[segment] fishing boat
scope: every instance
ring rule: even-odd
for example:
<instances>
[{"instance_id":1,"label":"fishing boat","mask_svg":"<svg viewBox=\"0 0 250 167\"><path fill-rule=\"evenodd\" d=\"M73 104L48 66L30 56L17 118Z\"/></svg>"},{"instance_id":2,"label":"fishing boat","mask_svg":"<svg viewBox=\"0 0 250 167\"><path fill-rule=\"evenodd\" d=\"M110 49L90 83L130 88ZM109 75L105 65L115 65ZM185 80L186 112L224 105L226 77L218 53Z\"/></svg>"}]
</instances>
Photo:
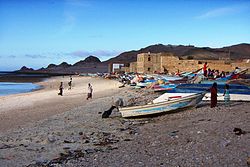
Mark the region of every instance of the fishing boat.
<instances>
[{"instance_id":1,"label":"fishing boat","mask_svg":"<svg viewBox=\"0 0 250 167\"><path fill-rule=\"evenodd\" d=\"M171 90L175 88L176 88L177 84L164 84L160 85L155 85L151 88L154 89L155 92L161 92Z\"/></svg>"},{"instance_id":2,"label":"fishing boat","mask_svg":"<svg viewBox=\"0 0 250 167\"><path fill-rule=\"evenodd\" d=\"M248 70L249 69L244 69L236 73L234 72L232 72L228 75L227 76L213 79L210 78L206 80L202 80L201 83L204 84L214 84L212 83L217 82L217 84L224 84L231 80L240 78L241 76L245 74Z\"/></svg>"},{"instance_id":3,"label":"fishing boat","mask_svg":"<svg viewBox=\"0 0 250 167\"><path fill-rule=\"evenodd\" d=\"M157 98L153 100L153 103L158 103L166 101L170 101L176 99L182 98L188 96L196 94L194 93L165 93L163 94ZM230 94L230 101L250 101L250 94ZM206 93L202 100L207 101L207 100L211 100L211 93ZM224 101L224 98L223 93L219 93L217 97L217 100L220 101Z\"/></svg>"},{"instance_id":4,"label":"fishing boat","mask_svg":"<svg viewBox=\"0 0 250 167\"><path fill-rule=\"evenodd\" d=\"M210 87L211 89L212 84L180 84L174 89L169 90L166 92L171 93L196 93L204 91L209 89ZM248 86L237 84L229 84L230 93L233 94L250 94L250 88ZM219 84L217 85L218 93L224 93L225 84Z\"/></svg>"},{"instance_id":5,"label":"fishing boat","mask_svg":"<svg viewBox=\"0 0 250 167\"><path fill-rule=\"evenodd\" d=\"M158 103L149 104L141 106L126 107L120 108L119 112L120 111L123 117L127 118L128 117L133 117L146 116L156 114L166 113L174 110L181 109L189 107L194 107L201 102L205 94L205 92L201 92L203 93L199 93L192 95L188 96L178 99L170 101L166 101Z\"/></svg>"}]
</instances>

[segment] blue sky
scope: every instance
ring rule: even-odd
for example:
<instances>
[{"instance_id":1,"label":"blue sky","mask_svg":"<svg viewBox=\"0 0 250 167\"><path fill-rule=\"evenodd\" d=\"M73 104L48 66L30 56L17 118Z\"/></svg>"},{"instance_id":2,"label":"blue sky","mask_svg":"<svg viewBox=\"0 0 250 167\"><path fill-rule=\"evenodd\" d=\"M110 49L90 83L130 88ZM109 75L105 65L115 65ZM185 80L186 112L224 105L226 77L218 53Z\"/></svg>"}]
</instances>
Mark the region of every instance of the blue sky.
<instances>
[{"instance_id":1,"label":"blue sky","mask_svg":"<svg viewBox=\"0 0 250 167\"><path fill-rule=\"evenodd\" d=\"M38 68L45 67L50 63L58 64L64 61L70 63L74 63L85 58L89 55L94 55L98 57L102 60L106 60L111 57L116 56L123 51L136 50L154 44L160 43L178 45L178 44L189 45L215 47L219 47L242 43L250 43L250 0L0 0L0 70L14 70L19 68L24 65L37 69Z\"/></svg>"}]
</instances>

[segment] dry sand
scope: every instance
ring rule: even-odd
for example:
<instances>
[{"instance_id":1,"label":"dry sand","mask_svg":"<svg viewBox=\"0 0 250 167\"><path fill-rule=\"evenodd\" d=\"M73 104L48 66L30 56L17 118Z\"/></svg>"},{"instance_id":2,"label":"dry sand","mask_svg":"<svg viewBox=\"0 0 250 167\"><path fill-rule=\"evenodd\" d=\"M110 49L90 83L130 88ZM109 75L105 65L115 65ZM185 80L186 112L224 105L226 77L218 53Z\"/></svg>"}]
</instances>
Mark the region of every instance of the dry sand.
<instances>
[{"instance_id":1,"label":"dry sand","mask_svg":"<svg viewBox=\"0 0 250 167\"><path fill-rule=\"evenodd\" d=\"M1 120L0 129L0 133L9 129L18 127L34 121L41 120L50 116L67 111L82 105L86 104L87 88L87 84L90 82L93 86L94 91L93 96L94 99L105 96L109 95L117 91L118 84L120 84L115 81L109 80L104 80L99 78L81 77L73 77L73 88L70 90L68 90L68 85L69 77L55 77L43 82L37 83L45 87L44 89L33 92L14 95L4 96L0 97L0 122ZM59 96L57 95L60 82L64 82L64 87L65 87L63 96Z\"/></svg>"},{"instance_id":2,"label":"dry sand","mask_svg":"<svg viewBox=\"0 0 250 167\"><path fill-rule=\"evenodd\" d=\"M79 78L79 88L75 88L71 91L65 91L65 97L58 97L54 88L58 86L54 84L46 89L35 92L29 93L28 96L35 96L31 99L37 102L32 105L28 103L24 107L30 110L20 110L24 113L31 114L27 111L40 112L36 115L32 115L34 122L23 124L20 122L7 131L0 132L0 166L65 166L69 167L84 166L118 166L217 166L246 166L250 156L250 126L249 122L250 116L249 107L249 103L244 103L238 102L232 103L230 107L225 107L223 103L219 103L218 107L211 109L207 102L203 102L199 107L178 112L150 118L128 119L121 118L120 113L114 110L110 118L101 119L101 113L109 108L113 97L123 97L126 103L129 99L133 99L137 102L144 103L154 98L155 94L147 90L133 90L127 87L120 89L117 88L119 84L115 81L99 79L90 79L97 91L96 84L103 83L99 92L94 95L94 99L89 101L84 100L86 96L83 93L89 79L83 79ZM58 102L64 102L66 107L65 110L53 111L57 109L54 105L63 108ZM236 135L233 128L239 128L243 130L244 134ZM26 94L11 96L5 97L12 99L24 97ZM58 82L58 78L54 80L49 80L46 84ZM42 94L45 92L51 92L52 97ZM7 111L0 111L8 116ZM46 104L42 99L48 99ZM12 107L17 109L23 106L21 106ZM73 79L73 82L77 83L77 79ZM74 104L74 99L79 101ZM22 125L22 128L15 127ZM11 121L16 121L13 117ZM17 105L19 100L16 100ZM18 117L26 119L21 116Z\"/></svg>"}]
</instances>

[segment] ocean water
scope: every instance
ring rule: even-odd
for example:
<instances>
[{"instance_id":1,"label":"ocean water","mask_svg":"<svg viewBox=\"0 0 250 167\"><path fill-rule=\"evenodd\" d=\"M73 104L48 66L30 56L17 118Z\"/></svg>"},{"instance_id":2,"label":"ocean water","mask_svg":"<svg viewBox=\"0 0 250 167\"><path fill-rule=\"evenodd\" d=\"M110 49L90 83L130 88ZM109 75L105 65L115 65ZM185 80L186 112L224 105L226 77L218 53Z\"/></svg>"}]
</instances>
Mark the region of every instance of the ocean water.
<instances>
[{"instance_id":1,"label":"ocean water","mask_svg":"<svg viewBox=\"0 0 250 167\"><path fill-rule=\"evenodd\" d=\"M29 83L22 83L6 82L0 82L0 96L2 96L14 94L25 93L33 91L38 89L42 87L40 86L35 84Z\"/></svg>"}]
</instances>

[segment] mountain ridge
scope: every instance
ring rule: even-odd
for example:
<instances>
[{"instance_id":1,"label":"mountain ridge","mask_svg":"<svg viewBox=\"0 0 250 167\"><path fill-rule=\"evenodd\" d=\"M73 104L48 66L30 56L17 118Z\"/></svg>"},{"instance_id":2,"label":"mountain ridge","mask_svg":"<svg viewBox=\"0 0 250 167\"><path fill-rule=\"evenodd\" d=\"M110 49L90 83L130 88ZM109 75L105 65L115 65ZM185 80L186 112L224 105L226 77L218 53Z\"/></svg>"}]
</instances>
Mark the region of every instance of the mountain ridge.
<instances>
[{"instance_id":1,"label":"mountain ridge","mask_svg":"<svg viewBox=\"0 0 250 167\"><path fill-rule=\"evenodd\" d=\"M205 59L203 60L210 59L214 60L223 59L250 59L250 44L246 43L241 43L235 45L227 46L220 48L200 47L196 47L192 45L173 45L167 44L169 45L158 44L152 45L136 50L127 51L120 54L105 61L101 62L99 58L95 56L91 55L87 57L83 60L81 60L72 65L65 62L60 63L62 64L57 65L53 64L49 64L46 68L42 68L37 70L30 69L26 67L19 70L20 71L29 71L52 72L69 72L73 73L78 72L76 73L85 72L108 72L108 64L113 63L125 63L125 64L137 61L137 54L150 52L153 53L159 53L164 52L173 53L173 55L177 56L181 59Z\"/></svg>"}]
</instances>

